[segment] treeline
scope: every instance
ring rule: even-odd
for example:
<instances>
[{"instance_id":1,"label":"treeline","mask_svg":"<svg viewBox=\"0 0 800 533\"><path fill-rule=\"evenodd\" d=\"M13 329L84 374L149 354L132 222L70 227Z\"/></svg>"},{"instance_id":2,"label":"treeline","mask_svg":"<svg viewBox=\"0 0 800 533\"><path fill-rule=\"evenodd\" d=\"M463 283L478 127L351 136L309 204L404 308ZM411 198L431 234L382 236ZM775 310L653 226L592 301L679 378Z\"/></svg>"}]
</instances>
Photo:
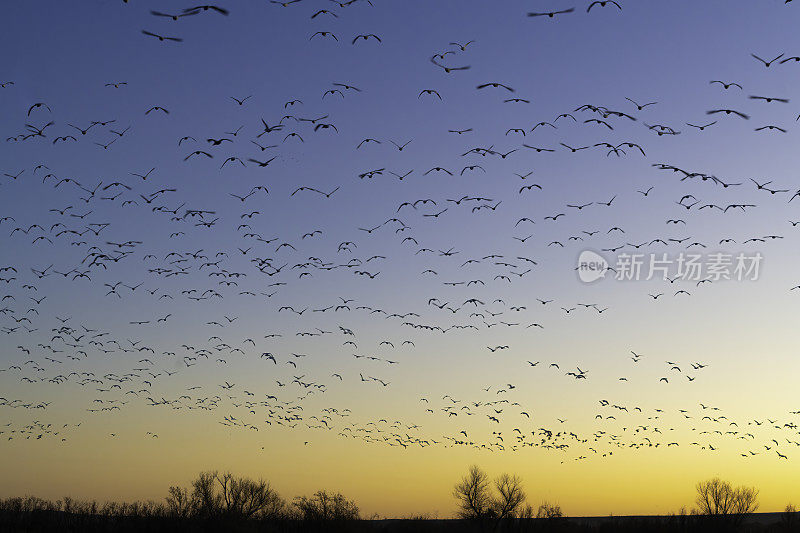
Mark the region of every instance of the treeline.
<instances>
[{"instance_id":1,"label":"treeline","mask_svg":"<svg viewBox=\"0 0 800 533\"><path fill-rule=\"evenodd\" d=\"M230 473L202 472L194 479L189 487L171 486L163 502L149 501L133 503L81 501L66 497L57 501L51 501L31 496L0 499L0 531L24 531L28 532L49 531L172 531L181 530L204 531L306 531L311 529L350 530L344 524L355 522L361 518L359 509L355 502L340 494L321 490L310 496L299 496L290 501L285 500L267 481L236 476Z\"/></svg>"},{"instance_id":2,"label":"treeline","mask_svg":"<svg viewBox=\"0 0 800 533\"><path fill-rule=\"evenodd\" d=\"M546 502L539 504L536 509L528 502L522 479L517 475L503 474L491 481L487 474L477 466L471 466L467 473L453 488L453 495L459 504L457 514L462 520L498 530L541 531L584 531L601 532L610 531L631 532L635 531L658 532L705 533L746 531L759 532L800 532L800 516L792 504L788 504L778 520L749 520L758 508L758 490L753 487L735 486L717 477L697 484L695 506L689 510L684 506L677 514L661 517L629 517L602 519L578 519L567 521L560 505Z\"/></svg>"},{"instance_id":3,"label":"treeline","mask_svg":"<svg viewBox=\"0 0 800 533\"><path fill-rule=\"evenodd\" d=\"M179 531L248 533L253 532L295 533L310 531L369 533L450 533L548 532L561 533L706 533L726 532L759 533L800 532L800 514L789 504L784 512L769 519L750 519L758 507L758 490L744 486L737 487L717 478L697 483L695 507L668 516L648 517L567 518L558 504L544 502L535 507L528 503L522 480L517 476L504 474L492 479L479 468L474 465L454 487L453 494L458 503L457 520L442 520L421 516L389 520L363 519L356 503L339 493L319 491L310 496L300 496L287 501L265 481L235 476L229 473L205 472L198 475L188 487L171 486L164 500L128 503L80 501L67 497L54 502L31 496L0 500L0 532L35 533L49 531L86 532L174 532Z\"/></svg>"}]
</instances>

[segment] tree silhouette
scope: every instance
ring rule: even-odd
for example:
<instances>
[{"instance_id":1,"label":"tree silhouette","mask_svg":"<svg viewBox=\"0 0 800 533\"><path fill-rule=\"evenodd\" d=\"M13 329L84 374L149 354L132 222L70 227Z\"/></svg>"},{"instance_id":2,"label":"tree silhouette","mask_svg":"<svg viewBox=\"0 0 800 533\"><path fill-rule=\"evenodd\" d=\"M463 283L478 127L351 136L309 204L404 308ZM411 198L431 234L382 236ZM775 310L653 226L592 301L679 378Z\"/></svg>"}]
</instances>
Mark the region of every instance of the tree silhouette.
<instances>
[{"instance_id":1,"label":"tree silhouette","mask_svg":"<svg viewBox=\"0 0 800 533\"><path fill-rule=\"evenodd\" d=\"M172 486L169 489L169 493L166 499L167 509L170 515L182 518L188 517L192 510L187 488Z\"/></svg>"},{"instance_id":2,"label":"tree silhouette","mask_svg":"<svg viewBox=\"0 0 800 533\"><path fill-rule=\"evenodd\" d=\"M474 465L469 468L468 473L454 486L453 495L459 502L458 517L466 519L493 518L500 519L517 518L526 515L523 505L526 499L521 480L517 475L503 474L496 478L493 484L496 494L493 493L487 474L478 467ZM533 514L528 509L527 514Z\"/></svg>"},{"instance_id":3,"label":"tree silhouette","mask_svg":"<svg viewBox=\"0 0 800 533\"><path fill-rule=\"evenodd\" d=\"M539 507L536 514L536 518L543 519L552 520L559 519L564 517L561 507L557 504L552 504L547 502L543 502Z\"/></svg>"},{"instance_id":4,"label":"tree silhouette","mask_svg":"<svg viewBox=\"0 0 800 533\"><path fill-rule=\"evenodd\" d=\"M473 465L469 469L468 473L455 486L453 492L454 497L459 501L459 506L458 517L467 519L482 518L486 516L489 512L492 501L489 483L487 474L480 469L477 465Z\"/></svg>"},{"instance_id":5,"label":"tree silhouette","mask_svg":"<svg viewBox=\"0 0 800 533\"><path fill-rule=\"evenodd\" d=\"M325 491L317 491L313 496L309 497L304 496L296 497L293 505L299 512L302 519L311 521L350 520L358 520L360 516L358 507L354 501L348 499L339 493L329 493Z\"/></svg>"},{"instance_id":6,"label":"tree silhouette","mask_svg":"<svg viewBox=\"0 0 800 533\"><path fill-rule=\"evenodd\" d=\"M503 474L495 480L495 487L499 495L492 500L492 510L495 517L500 519L517 517L518 512L525 501L526 496L522 487L521 479L515 475Z\"/></svg>"},{"instance_id":7,"label":"tree silhouette","mask_svg":"<svg viewBox=\"0 0 800 533\"><path fill-rule=\"evenodd\" d=\"M191 502L192 514L201 518L211 518L218 514L221 507L221 497L215 489L215 482L216 472L202 472L198 476L192 483L192 500Z\"/></svg>"},{"instance_id":8,"label":"tree silhouette","mask_svg":"<svg viewBox=\"0 0 800 533\"><path fill-rule=\"evenodd\" d=\"M696 484L698 513L702 515L717 518L718 522L735 527L741 524L745 517L756 510L758 506L757 500L758 490L753 487L740 486L735 488L728 482L717 477Z\"/></svg>"},{"instance_id":9,"label":"tree silhouette","mask_svg":"<svg viewBox=\"0 0 800 533\"><path fill-rule=\"evenodd\" d=\"M192 492L190 498L187 490L179 487L170 487L167 502L168 508L180 516L192 515L203 518L274 518L283 516L287 503L270 487L269 483L263 480L256 481L248 478L237 477L230 473L220 474L216 472L202 472L192 483Z\"/></svg>"}]
</instances>

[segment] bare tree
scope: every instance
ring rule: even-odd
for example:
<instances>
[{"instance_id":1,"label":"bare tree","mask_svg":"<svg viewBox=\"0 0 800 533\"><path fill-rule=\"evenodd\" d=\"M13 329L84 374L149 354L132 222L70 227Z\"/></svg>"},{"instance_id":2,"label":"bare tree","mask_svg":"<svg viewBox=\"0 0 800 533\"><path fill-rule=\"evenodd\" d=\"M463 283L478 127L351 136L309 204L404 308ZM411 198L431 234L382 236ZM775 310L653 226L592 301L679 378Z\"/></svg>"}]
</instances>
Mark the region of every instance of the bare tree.
<instances>
[{"instance_id":1,"label":"bare tree","mask_svg":"<svg viewBox=\"0 0 800 533\"><path fill-rule=\"evenodd\" d=\"M741 523L747 515L755 511L758 507L757 499L758 490L753 487L740 486L735 488L728 482L716 477L707 481L701 482L696 485L698 513L702 515L723 519L737 525Z\"/></svg>"},{"instance_id":2,"label":"bare tree","mask_svg":"<svg viewBox=\"0 0 800 533\"><path fill-rule=\"evenodd\" d=\"M536 515L536 518L541 519L547 519L552 520L562 518L564 516L560 506L557 504L552 504L547 502L543 502L538 508Z\"/></svg>"},{"instance_id":3,"label":"bare tree","mask_svg":"<svg viewBox=\"0 0 800 533\"><path fill-rule=\"evenodd\" d=\"M186 512L201 517L213 517L218 516L248 518L271 518L283 516L287 504L266 481L237 477L230 473L220 474L216 472L202 472L192 483L192 492L190 500L185 504ZM167 502L170 509L183 510L185 494L179 487L171 487Z\"/></svg>"},{"instance_id":4,"label":"bare tree","mask_svg":"<svg viewBox=\"0 0 800 533\"><path fill-rule=\"evenodd\" d=\"M204 518L212 517L219 514L221 509L221 496L215 489L215 480L218 472L202 472L198 476L192 483L192 495L191 500L192 514Z\"/></svg>"},{"instance_id":5,"label":"bare tree","mask_svg":"<svg viewBox=\"0 0 800 533\"><path fill-rule=\"evenodd\" d=\"M257 481L246 478L238 478L229 473L217 475L216 480L219 486L224 506L224 514L231 516L247 518L273 518L281 515L285 507L285 502L270 486L268 482L261 479Z\"/></svg>"},{"instance_id":6,"label":"bare tree","mask_svg":"<svg viewBox=\"0 0 800 533\"><path fill-rule=\"evenodd\" d=\"M498 493L497 497L493 499L492 505L492 509L496 518L500 519L509 518L515 518L526 499L525 493L522 487L522 480L516 475L503 474L495 480L495 487Z\"/></svg>"},{"instance_id":7,"label":"bare tree","mask_svg":"<svg viewBox=\"0 0 800 533\"><path fill-rule=\"evenodd\" d=\"M489 483L487 474L481 470L478 466L472 465L465 476L456 485L453 491L453 495L459 502L459 507L458 516L465 519L476 518L481 518L487 516L491 506L492 501Z\"/></svg>"},{"instance_id":8,"label":"bare tree","mask_svg":"<svg viewBox=\"0 0 800 533\"><path fill-rule=\"evenodd\" d=\"M340 493L329 493L325 491L319 491L310 497L302 496L295 498L293 504L299 513L301 518L305 520L318 521L341 520L356 520L360 519L360 513L358 507L354 501L348 499Z\"/></svg>"},{"instance_id":9,"label":"bare tree","mask_svg":"<svg viewBox=\"0 0 800 533\"><path fill-rule=\"evenodd\" d=\"M191 506L187 488L172 486L169 489L169 493L166 498L167 510L170 515L180 517L182 518L188 516L191 511Z\"/></svg>"}]
</instances>

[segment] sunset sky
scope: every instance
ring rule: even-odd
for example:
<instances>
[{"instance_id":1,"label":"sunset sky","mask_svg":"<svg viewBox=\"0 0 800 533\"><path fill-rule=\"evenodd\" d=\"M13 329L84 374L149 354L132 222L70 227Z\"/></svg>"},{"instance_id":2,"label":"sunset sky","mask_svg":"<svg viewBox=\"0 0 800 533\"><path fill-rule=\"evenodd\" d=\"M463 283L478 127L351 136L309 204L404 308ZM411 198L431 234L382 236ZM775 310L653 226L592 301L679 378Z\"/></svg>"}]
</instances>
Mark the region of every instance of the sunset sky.
<instances>
[{"instance_id":1,"label":"sunset sky","mask_svg":"<svg viewBox=\"0 0 800 533\"><path fill-rule=\"evenodd\" d=\"M219 470L268 479L286 499L328 488L354 498L365 516L454 515L453 486L471 464L522 476L530 503L558 502L568 515L663 514L694 504L694 484L713 475L760 489L760 511L777 511L800 498L800 403L797 396L798 237L800 230L797 166L798 6L777 0L639 1L602 6L564 1L358 0L347 6L325 0L303 0L284 7L266 0L220 3L230 15L206 11L172 20L150 12L181 13L189 4L143 0L29 1L4 5L0 94L0 497L28 494L51 498L162 499L171 484L187 485L200 470ZM598 252L619 273L619 254L700 254L761 255L757 279L711 281L654 279L581 281L575 269L582 251ZM553 17L526 14L576 9ZM160 41L141 30L183 41Z\"/></svg>"}]
</instances>

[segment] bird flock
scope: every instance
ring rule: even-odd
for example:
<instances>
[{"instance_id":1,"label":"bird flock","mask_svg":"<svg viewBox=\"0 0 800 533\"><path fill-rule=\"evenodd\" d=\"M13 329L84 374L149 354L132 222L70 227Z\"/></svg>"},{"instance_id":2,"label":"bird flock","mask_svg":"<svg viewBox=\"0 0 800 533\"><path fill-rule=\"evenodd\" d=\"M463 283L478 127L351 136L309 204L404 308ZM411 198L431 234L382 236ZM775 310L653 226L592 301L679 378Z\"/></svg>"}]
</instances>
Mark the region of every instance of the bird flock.
<instances>
[{"instance_id":1,"label":"bird flock","mask_svg":"<svg viewBox=\"0 0 800 533\"><path fill-rule=\"evenodd\" d=\"M5 448L47 440L67 447L86 426L100 427L104 439L158 439L166 428L138 432L124 425L129 413L160 411L172 418L193 411L202 423L229 433L256 433L264 448L278 430L307 446L329 436L365 445L399 448L459 447L494 453L526 453L531 447L566 461L598 461L635 450L678 447L754 460L789 461L800 446L797 408L750 417L712 402L660 401L672 389L696 396L726 361L711 354L664 353L658 346L622 343L607 362L541 345L550 330L567 346L583 327L611 327L627 307L658 321L663 309L689 309L719 287L734 293L747 285L708 277L686 280L677 276L626 285L625 301L577 281L575 258L586 248L605 254L764 253L784 240L797 242L800 190L790 176L768 177L706 168L673 149L679 141L694 146L735 135L759 138L794 135L800 113L789 93L763 93L761 80L707 77L681 80L701 94L702 110L648 95L629 94L621 81L614 100L583 100L562 108L541 100L538 89L517 73L498 80L480 52L486 39L442 31L441 46L411 60L415 74L396 87L403 99L378 97L396 73L388 56L369 67L370 76L343 60L330 84L299 83L285 99L267 88L227 81L228 94L198 102L164 95L135 77L107 77L82 89L105 103L89 112L69 99L0 72L0 104L4 112L0 166L0 441ZM360 19L393 8L384 0L268 0L258 5L269 25L291 15L304 29L284 52L309 62L321 47L337 47L338 58L362 52L378 58L410 28L372 29ZM149 54L191 54L199 34L185 30L203 18L206 32L238 23L236 4L187 6L170 12L150 10L145 1L125 0L109 5L148 22L118 36ZM515 14L535 34L582 17L602 21L626 18L630 3L605 0ZM800 57L765 49L731 60L744 71L757 65L767 77L797 67ZM569 175L576 164L610 176L634 168L636 182ZM782 218L767 229L751 218L764 211ZM649 395L635 401L625 389L639 384ZM545 383L564 392L546 402ZM373 115L402 109L391 121ZM610 254L607 279L619 271ZM763 9L791 9L790 0ZM482 105L499 111L480 115ZM800 293L797 283L782 292Z\"/></svg>"}]
</instances>

